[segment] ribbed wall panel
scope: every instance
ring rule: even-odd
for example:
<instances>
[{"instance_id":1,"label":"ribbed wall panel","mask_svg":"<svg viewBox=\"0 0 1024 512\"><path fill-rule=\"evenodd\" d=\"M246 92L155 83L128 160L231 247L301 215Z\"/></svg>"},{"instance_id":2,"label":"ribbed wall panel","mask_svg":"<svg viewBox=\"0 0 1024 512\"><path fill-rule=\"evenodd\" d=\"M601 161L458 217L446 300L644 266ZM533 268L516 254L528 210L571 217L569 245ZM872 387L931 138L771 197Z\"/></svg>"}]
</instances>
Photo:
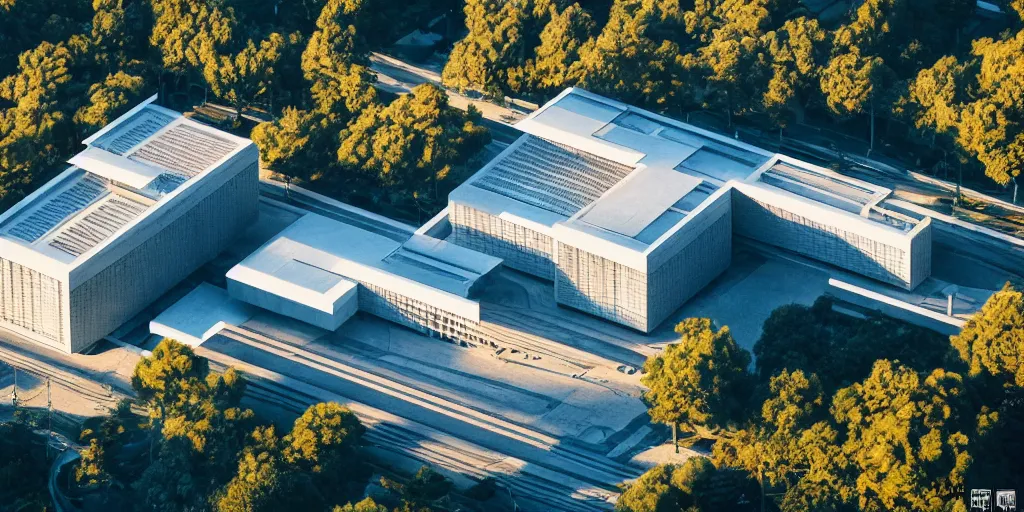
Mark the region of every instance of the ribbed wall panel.
<instances>
[{"instance_id":1,"label":"ribbed wall panel","mask_svg":"<svg viewBox=\"0 0 1024 512\"><path fill-rule=\"evenodd\" d=\"M931 219L927 219L928 224L915 235L911 242L911 276L912 276L909 288L913 289L923 281L932 275L932 226Z\"/></svg>"},{"instance_id":2,"label":"ribbed wall panel","mask_svg":"<svg viewBox=\"0 0 1024 512\"><path fill-rule=\"evenodd\" d=\"M475 344L487 342L481 336L478 323L409 297L359 280L358 294L359 310L412 329L423 334L435 336L451 341Z\"/></svg>"},{"instance_id":3,"label":"ribbed wall panel","mask_svg":"<svg viewBox=\"0 0 1024 512\"><path fill-rule=\"evenodd\" d=\"M643 331L647 331L648 303L648 278L647 274L603 258L564 243L558 243L558 265L556 271L556 301L560 304L576 309Z\"/></svg>"},{"instance_id":4,"label":"ribbed wall panel","mask_svg":"<svg viewBox=\"0 0 1024 512\"><path fill-rule=\"evenodd\" d=\"M180 214L160 231L80 285L74 288L70 294L71 312L71 347L74 352L82 350L140 312L154 300L222 251L232 239L247 228L257 218L258 176L256 164L252 163L214 191Z\"/></svg>"},{"instance_id":5,"label":"ribbed wall panel","mask_svg":"<svg viewBox=\"0 0 1024 512\"><path fill-rule=\"evenodd\" d=\"M807 256L865 276L908 289L912 288L912 256L908 248L895 247L841 228L837 226L824 224L788 211L782 207L755 200L743 194L734 194L733 207L736 233L753 239ZM927 249L922 244L921 251L927 250L930 256L930 243Z\"/></svg>"},{"instance_id":6,"label":"ribbed wall panel","mask_svg":"<svg viewBox=\"0 0 1024 512\"><path fill-rule=\"evenodd\" d=\"M448 240L458 245L503 259L506 266L548 280L554 280L554 266L552 262L552 239L548 236L459 203L450 203L449 220L453 230Z\"/></svg>"},{"instance_id":7,"label":"ribbed wall panel","mask_svg":"<svg viewBox=\"0 0 1024 512\"><path fill-rule=\"evenodd\" d=\"M729 267L731 263L732 239L732 215L727 211L716 219L689 243L681 248L662 265L649 274L648 301L648 322L647 331L652 330Z\"/></svg>"},{"instance_id":8,"label":"ribbed wall panel","mask_svg":"<svg viewBox=\"0 0 1024 512\"><path fill-rule=\"evenodd\" d=\"M42 343L62 348L67 344L63 331L63 319L62 302L65 286L58 280L13 262L0 258L0 322L6 326L12 326L36 335Z\"/></svg>"}]
</instances>

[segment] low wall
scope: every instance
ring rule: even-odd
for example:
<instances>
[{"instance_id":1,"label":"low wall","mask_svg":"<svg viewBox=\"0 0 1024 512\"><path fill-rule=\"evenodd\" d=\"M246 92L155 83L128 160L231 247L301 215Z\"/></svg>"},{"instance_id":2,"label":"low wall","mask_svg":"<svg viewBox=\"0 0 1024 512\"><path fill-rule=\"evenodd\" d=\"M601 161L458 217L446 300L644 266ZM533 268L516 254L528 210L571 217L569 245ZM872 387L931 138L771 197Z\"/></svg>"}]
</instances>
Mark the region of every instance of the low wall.
<instances>
[{"instance_id":1,"label":"low wall","mask_svg":"<svg viewBox=\"0 0 1024 512\"><path fill-rule=\"evenodd\" d=\"M958 334L966 322L961 319L949 316L927 309L839 280L830 277L829 286L826 293L841 301L865 308L877 311L884 315L932 330L944 335L954 335Z\"/></svg>"}]
</instances>

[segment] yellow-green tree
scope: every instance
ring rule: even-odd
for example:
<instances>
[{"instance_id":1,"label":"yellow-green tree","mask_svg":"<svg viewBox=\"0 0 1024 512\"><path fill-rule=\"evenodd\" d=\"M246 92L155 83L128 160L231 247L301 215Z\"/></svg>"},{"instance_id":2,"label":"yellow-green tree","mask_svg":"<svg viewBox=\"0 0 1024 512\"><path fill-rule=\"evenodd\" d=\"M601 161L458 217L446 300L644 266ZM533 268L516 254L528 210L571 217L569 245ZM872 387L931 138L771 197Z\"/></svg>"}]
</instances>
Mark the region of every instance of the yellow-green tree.
<instances>
[{"instance_id":1,"label":"yellow-green tree","mask_svg":"<svg viewBox=\"0 0 1024 512\"><path fill-rule=\"evenodd\" d=\"M713 455L717 465L742 468L757 479L762 488L762 495L777 496L782 510L853 510L854 490L845 480L844 455L837 441L838 433L828 420L828 411L821 385L816 375L807 375L799 370L791 372L784 370L771 379L767 397L761 407L760 417L753 418L749 425L734 436L715 443Z\"/></svg>"},{"instance_id":2,"label":"yellow-green tree","mask_svg":"<svg viewBox=\"0 0 1024 512\"><path fill-rule=\"evenodd\" d=\"M206 80L215 95L229 102L239 110L256 102L272 99L272 89L277 81L277 66L287 41L281 34L272 33L257 45L250 39L242 50L233 56L223 55L208 55L205 59L203 71Z\"/></svg>"},{"instance_id":3,"label":"yellow-green tree","mask_svg":"<svg viewBox=\"0 0 1024 512\"><path fill-rule=\"evenodd\" d=\"M318 120L321 116L287 106L276 120L259 124L251 131L250 138L260 149L260 159L263 166L291 177L308 178L314 165L316 152L315 143L321 130Z\"/></svg>"},{"instance_id":4,"label":"yellow-green tree","mask_svg":"<svg viewBox=\"0 0 1024 512\"><path fill-rule=\"evenodd\" d=\"M972 53L979 61L976 88L971 102L961 112L961 119L958 129L958 143L970 154L976 157L984 167L985 174L1001 185L1015 183L1024 165L1024 60L1020 57L1024 52L1024 29L1000 41L982 39L974 42Z\"/></svg>"},{"instance_id":5,"label":"yellow-green tree","mask_svg":"<svg viewBox=\"0 0 1024 512\"><path fill-rule=\"evenodd\" d=\"M690 318L677 325L675 330L680 336L679 342L667 346L661 354L649 358L645 364L642 382L648 389L643 398L649 405L648 412L652 421L672 425L673 438L678 427L704 438L716 438L725 429L733 426L738 419L748 397L750 354L737 345L727 326L717 330L708 318Z\"/></svg>"},{"instance_id":6,"label":"yellow-green tree","mask_svg":"<svg viewBox=\"0 0 1024 512\"><path fill-rule=\"evenodd\" d=\"M212 492L231 480L239 452L245 444L246 435L253 427L253 412L238 406L246 384L239 373L230 368L220 375L210 373L207 359L196 356L190 347L166 338L153 350L152 355L139 361L132 376L132 386L140 400L147 404L151 421L151 439L158 451L152 462L133 485L145 507L157 510L178 510L194 507L205 507Z\"/></svg>"},{"instance_id":7,"label":"yellow-green tree","mask_svg":"<svg viewBox=\"0 0 1024 512\"><path fill-rule=\"evenodd\" d=\"M888 109L886 92L892 83L892 74L881 58L876 56L863 55L858 47L852 46L845 52L834 56L820 73L820 85L828 106L835 115L841 118L867 114L870 122L869 144L874 148L876 118L878 111Z\"/></svg>"},{"instance_id":8,"label":"yellow-green tree","mask_svg":"<svg viewBox=\"0 0 1024 512\"><path fill-rule=\"evenodd\" d=\"M330 491L329 500L334 503L345 503L359 497L370 473L356 453L366 429L352 411L334 402L316 404L308 408L294 423L292 430L283 440L283 460L299 471L309 475L317 488Z\"/></svg>"},{"instance_id":9,"label":"yellow-green tree","mask_svg":"<svg viewBox=\"0 0 1024 512\"><path fill-rule=\"evenodd\" d=\"M442 73L442 81L446 86L460 90L477 90L496 97L506 91L505 80L508 70L525 63L525 51L524 30L529 16L527 0L467 0L464 8L468 34L454 46Z\"/></svg>"},{"instance_id":10,"label":"yellow-green tree","mask_svg":"<svg viewBox=\"0 0 1024 512\"><path fill-rule=\"evenodd\" d=\"M867 511L900 510L939 510L958 502L960 510L965 510L962 502L965 473L972 459L967 451L969 426L973 418L964 413L968 404L964 383L958 374L939 369L922 379L915 370L881 359L875 365L871 374L864 381L838 391L833 400L832 410L835 421L847 434L842 449L852 468L860 509Z\"/></svg>"},{"instance_id":11,"label":"yellow-green tree","mask_svg":"<svg viewBox=\"0 0 1024 512\"><path fill-rule=\"evenodd\" d=\"M146 37L152 30L152 13L149 3L143 0L96 0L92 2L94 11L90 34L95 58L100 66L112 74L123 71L126 67L136 65L143 57L148 44Z\"/></svg>"},{"instance_id":12,"label":"yellow-green tree","mask_svg":"<svg viewBox=\"0 0 1024 512\"><path fill-rule=\"evenodd\" d=\"M95 428L85 428L80 435L80 441L88 446L81 453L81 458L75 470L75 479L79 486L87 488L109 490L109 487L121 477L127 476L116 461L122 454L123 447L128 441L129 432L136 429L138 419L131 409L131 402L126 399L118 403L117 408L101 420Z\"/></svg>"},{"instance_id":13,"label":"yellow-green tree","mask_svg":"<svg viewBox=\"0 0 1024 512\"><path fill-rule=\"evenodd\" d=\"M180 75L184 75L190 72L201 74L205 60L226 48L232 40L234 30L237 23L232 8L226 7L221 0L153 0L152 4L154 23L149 42L161 55L164 70Z\"/></svg>"},{"instance_id":14,"label":"yellow-green tree","mask_svg":"<svg viewBox=\"0 0 1024 512\"><path fill-rule=\"evenodd\" d=\"M593 92L613 97L627 103L663 110L672 106L678 83L674 81L676 60L680 53L680 47L675 41L664 38L664 35L677 33L681 24L678 2L659 0L615 0L607 22L600 34L583 45L579 51L579 59L572 67L570 73L573 82Z\"/></svg>"},{"instance_id":15,"label":"yellow-green tree","mask_svg":"<svg viewBox=\"0 0 1024 512\"><path fill-rule=\"evenodd\" d=\"M215 499L215 507L218 512L270 512L287 509L296 510L322 510L325 506L321 491L313 486L309 475L290 466L283 459L283 448L273 426L258 427L250 434L248 443L239 456L236 474ZM329 494L330 489L321 490Z\"/></svg>"},{"instance_id":16,"label":"yellow-green tree","mask_svg":"<svg viewBox=\"0 0 1024 512\"><path fill-rule=\"evenodd\" d=\"M358 19L362 6L361 2L346 0L327 0L316 23L317 29L311 37L301 58L301 67L305 78L311 85L311 91L316 109L322 113L343 121L377 102L376 90L371 86L374 78L361 63L366 62L368 49L357 31Z\"/></svg>"},{"instance_id":17,"label":"yellow-green tree","mask_svg":"<svg viewBox=\"0 0 1024 512\"><path fill-rule=\"evenodd\" d=\"M951 337L951 343L968 366L970 375L975 376L982 375L993 378L998 382L1006 386L1024 387L1024 294L1008 284L1003 289L992 295L979 312L970 319L958 335Z\"/></svg>"},{"instance_id":18,"label":"yellow-green tree","mask_svg":"<svg viewBox=\"0 0 1024 512\"><path fill-rule=\"evenodd\" d=\"M812 465L827 461L808 458L810 454L801 443L804 431L827 416L822 389L816 375L807 376L800 370L789 372L785 370L771 379L769 386L769 395L761 407L761 415L746 428L738 432L735 437L716 443L714 450L714 458L717 463L745 469L757 478L762 486L771 486L786 489L795 483L805 472L812 470Z\"/></svg>"},{"instance_id":19,"label":"yellow-green tree","mask_svg":"<svg viewBox=\"0 0 1024 512\"><path fill-rule=\"evenodd\" d=\"M85 37L75 36L67 41L54 44L44 41L34 48L21 53L18 58L18 72L0 81L0 102L9 103L11 107L0 110L0 204L10 204L27 193L42 171L62 160L76 139L72 123L72 117L84 94L88 76L83 65L89 44Z\"/></svg>"},{"instance_id":20,"label":"yellow-green tree","mask_svg":"<svg viewBox=\"0 0 1024 512\"><path fill-rule=\"evenodd\" d=\"M540 43L535 50L535 57L529 61L518 74L510 70L509 81L518 80L519 84L509 84L514 92L528 92L540 98L545 98L566 86L569 82L569 72L572 65L578 59L581 46L590 38L595 26L594 22L587 10L581 7L579 3L575 3L558 12L553 6L551 18L540 34Z\"/></svg>"},{"instance_id":21,"label":"yellow-green tree","mask_svg":"<svg viewBox=\"0 0 1024 512\"><path fill-rule=\"evenodd\" d=\"M761 99L761 106L770 113L778 126L783 127L790 122L803 122L807 106L819 91L818 82L820 70L826 61L828 41L827 34L819 25L817 20L801 16L787 21L778 29L765 34L762 39L770 61L770 77Z\"/></svg>"},{"instance_id":22,"label":"yellow-green tree","mask_svg":"<svg viewBox=\"0 0 1024 512\"><path fill-rule=\"evenodd\" d=\"M731 126L733 113L744 113L760 107L760 101L769 79L770 64L763 40L768 32L781 25L784 17L794 10L796 4L787 0L726 0L716 5L713 12L713 18L700 29L704 33L700 40L708 42L697 51L707 71L711 94L709 98L712 103L725 111Z\"/></svg>"},{"instance_id":23,"label":"yellow-green tree","mask_svg":"<svg viewBox=\"0 0 1024 512\"><path fill-rule=\"evenodd\" d=\"M142 77L130 75L119 70L114 74L108 75L104 81L93 84L88 90L89 102L78 110L73 117L80 133L90 133L100 129L137 104L143 93L144 81Z\"/></svg>"},{"instance_id":24,"label":"yellow-green tree","mask_svg":"<svg viewBox=\"0 0 1024 512\"><path fill-rule=\"evenodd\" d=\"M372 498L368 497L356 503L349 503L343 506L335 506L332 510L332 512L389 512L386 506L378 505Z\"/></svg>"},{"instance_id":25,"label":"yellow-green tree","mask_svg":"<svg viewBox=\"0 0 1024 512\"><path fill-rule=\"evenodd\" d=\"M726 468L719 469L706 458L694 456L681 465L667 464L654 467L627 486L616 503L616 512L663 512L729 510L753 510L757 503L755 487L742 472Z\"/></svg>"},{"instance_id":26,"label":"yellow-green tree","mask_svg":"<svg viewBox=\"0 0 1024 512\"><path fill-rule=\"evenodd\" d=\"M422 84L413 89L411 93L398 98L382 109L367 109L340 135L341 143L336 155L340 164L358 171L383 188L402 191L404 195L419 194L437 200L443 196L439 189L455 170L461 170L466 162L489 142L490 137L486 129L481 126L478 112L472 111L465 113L449 107L447 94L433 84Z\"/></svg>"}]
</instances>

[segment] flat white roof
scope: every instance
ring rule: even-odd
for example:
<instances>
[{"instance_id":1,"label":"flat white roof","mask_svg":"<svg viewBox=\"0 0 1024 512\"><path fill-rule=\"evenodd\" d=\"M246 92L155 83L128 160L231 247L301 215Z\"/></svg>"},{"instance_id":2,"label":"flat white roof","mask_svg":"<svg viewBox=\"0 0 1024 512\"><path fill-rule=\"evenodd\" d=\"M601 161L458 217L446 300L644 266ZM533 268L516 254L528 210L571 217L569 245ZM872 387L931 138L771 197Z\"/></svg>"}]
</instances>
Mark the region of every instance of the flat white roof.
<instances>
[{"instance_id":1,"label":"flat white roof","mask_svg":"<svg viewBox=\"0 0 1024 512\"><path fill-rule=\"evenodd\" d=\"M579 217L580 221L633 238L646 228L674 204L697 187L703 180L663 167L652 167L637 173L626 180L618 187L613 188L587 211Z\"/></svg>"},{"instance_id":2,"label":"flat white roof","mask_svg":"<svg viewBox=\"0 0 1024 512\"><path fill-rule=\"evenodd\" d=\"M42 257L48 264L69 269L80 264L126 231L157 211L173 197L183 193L210 172L252 143L248 140L212 128L186 118L178 113L153 104L155 95L129 111L84 141L87 148L69 160L73 166L0 215L0 252Z\"/></svg>"},{"instance_id":3,"label":"flat white roof","mask_svg":"<svg viewBox=\"0 0 1024 512\"><path fill-rule=\"evenodd\" d=\"M806 199L861 216L867 222L885 224L896 230L908 231L905 221L877 211L877 203L891 191L770 151L576 88L569 88L514 126L526 134L449 195L450 201L477 209L635 268L644 268L647 257L709 202L720 196L715 192L738 182L779 189Z\"/></svg>"},{"instance_id":4,"label":"flat white roof","mask_svg":"<svg viewBox=\"0 0 1024 512\"><path fill-rule=\"evenodd\" d=\"M746 178L773 156L769 152L618 102L571 87L515 125L526 134L451 194L449 199L550 235L555 224L606 240L634 252L642 252L686 219L687 215L728 180Z\"/></svg>"},{"instance_id":5,"label":"flat white roof","mask_svg":"<svg viewBox=\"0 0 1024 512\"><path fill-rule=\"evenodd\" d=\"M226 325L239 326L254 316L257 311L255 307L230 297L226 290L207 283L202 283L159 315L149 323L151 334L172 338L194 347L199 345L221 330Z\"/></svg>"},{"instance_id":6,"label":"flat white roof","mask_svg":"<svg viewBox=\"0 0 1024 512\"><path fill-rule=\"evenodd\" d=\"M308 213L293 223L228 272L227 277L292 301L330 312L335 302L360 282L385 289L475 320L479 320L479 305L468 297L475 282L500 265L502 260L423 235L413 235L408 241L401 243L382 235L312 213Z\"/></svg>"}]
</instances>

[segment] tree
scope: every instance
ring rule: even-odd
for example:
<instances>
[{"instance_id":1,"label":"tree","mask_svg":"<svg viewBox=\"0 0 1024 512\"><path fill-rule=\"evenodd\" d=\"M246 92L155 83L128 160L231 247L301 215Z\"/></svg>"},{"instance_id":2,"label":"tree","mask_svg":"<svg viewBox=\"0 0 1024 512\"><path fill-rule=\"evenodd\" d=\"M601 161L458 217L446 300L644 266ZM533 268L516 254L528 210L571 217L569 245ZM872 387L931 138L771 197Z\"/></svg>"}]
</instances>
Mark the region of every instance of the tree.
<instances>
[{"instance_id":1,"label":"tree","mask_svg":"<svg viewBox=\"0 0 1024 512\"><path fill-rule=\"evenodd\" d=\"M768 77L771 70L763 42L768 32L780 25L783 19L798 6L790 0L759 0L755 1L727 0L715 5L711 19L703 23L699 30L703 33L700 38L707 43L697 51L707 68L712 100L725 110L731 126L733 114L751 110L758 106L768 83Z\"/></svg>"},{"instance_id":2,"label":"tree","mask_svg":"<svg viewBox=\"0 0 1024 512\"><path fill-rule=\"evenodd\" d=\"M288 106L277 120L258 124L249 135L252 140L259 148L260 158L263 166L291 177L307 178L313 162L318 160L311 155L315 150L311 141L315 142L320 128L317 122L317 115Z\"/></svg>"},{"instance_id":3,"label":"tree","mask_svg":"<svg viewBox=\"0 0 1024 512\"><path fill-rule=\"evenodd\" d=\"M672 485L672 477L676 466L668 465L659 465L647 471L622 492L616 504L616 510L620 512L677 512L684 509L682 504L685 498L680 490Z\"/></svg>"},{"instance_id":4,"label":"tree","mask_svg":"<svg viewBox=\"0 0 1024 512\"><path fill-rule=\"evenodd\" d=\"M1004 186L1014 183L1014 201L1017 195L1016 181L1024 162L1024 95L1024 66L1018 56L1024 51L1024 30L998 41L986 38L975 41L970 55L963 58L945 57L918 74L900 104L901 112L910 116L918 128L931 132L933 136L944 135L955 142L954 152L975 158L987 177Z\"/></svg>"},{"instance_id":5,"label":"tree","mask_svg":"<svg viewBox=\"0 0 1024 512\"><path fill-rule=\"evenodd\" d=\"M209 373L208 361L195 355L193 349L170 338L165 338L153 350L150 356L140 359L133 372L131 384L139 399L149 404L151 417L165 418L169 415L176 414L189 405L189 400L198 388L205 386L205 380Z\"/></svg>"},{"instance_id":6,"label":"tree","mask_svg":"<svg viewBox=\"0 0 1024 512\"><path fill-rule=\"evenodd\" d=\"M833 311L831 301L821 297L810 307L795 304L777 308L764 323L761 336L753 348L757 380L765 384L773 377L784 371L802 370L805 375L815 374L819 377L826 397L832 395L838 388L863 379L869 374L875 361L880 358L900 361L905 365L923 372L954 363L948 339L929 330L879 315L861 319L855 318Z\"/></svg>"},{"instance_id":7,"label":"tree","mask_svg":"<svg viewBox=\"0 0 1024 512\"><path fill-rule=\"evenodd\" d=\"M761 106L770 113L779 126L784 126L791 120L799 123L803 121L807 105L819 90L818 83L820 69L826 59L827 35L820 27L817 20L801 17L786 21L778 30L769 32L761 39L770 57L771 72L766 88L761 99Z\"/></svg>"},{"instance_id":8,"label":"tree","mask_svg":"<svg viewBox=\"0 0 1024 512\"><path fill-rule=\"evenodd\" d=\"M642 383L650 389L643 396L650 406L648 411L652 421L673 425L673 438L678 427L703 437L716 437L719 431L732 425L744 406L748 391L750 354L736 344L727 327L716 330L711 321L705 318L690 318L677 325L675 331L682 337L678 343L668 345L660 355L649 358L645 364Z\"/></svg>"},{"instance_id":9,"label":"tree","mask_svg":"<svg viewBox=\"0 0 1024 512\"><path fill-rule=\"evenodd\" d=\"M243 512L274 511L287 509L306 510L316 510L324 508L323 500L318 489L312 486L309 475L290 467L284 462L281 441L277 436L273 426L256 428L250 436L250 442L239 456L237 473L227 485L216 501L216 509L220 512Z\"/></svg>"},{"instance_id":10,"label":"tree","mask_svg":"<svg viewBox=\"0 0 1024 512\"><path fill-rule=\"evenodd\" d=\"M0 503L12 510L48 510L51 504L47 488L48 465L45 455L45 439L37 435L25 424L16 421L12 422L0 422Z\"/></svg>"},{"instance_id":11,"label":"tree","mask_svg":"<svg viewBox=\"0 0 1024 512\"><path fill-rule=\"evenodd\" d=\"M238 453L244 446L247 432L252 430L253 411L238 407L245 387L244 378L231 368L220 375L210 374L207 360L196 356L191 348L166 338L153 350L152 355L139 361L132 376L132 386L139 398L148 404L151 421L151 442L159 447L157 457L133 485L145 506L160 510L173 510L204 505L212 492L231 479Z\"/></svg>"},{"instance_id":12,"label":"tree","mask_svg":"<svg viewBox=\"0 0 1024 512\"><path fill-rule=\"evenodd\" d=\"M884 62L880 57L863 56L857 47L851 47L849 52L834 56L821 72L821 88L828 106L834 114L840 117L847 117L855 115L868 114L870 118L870 146L874 148L876 111L885 108L885 93L890 80L891 71L886 67Z\"/></svg>"},{"instance_id":13,"label":"tree","mask_svg":"<svg viewBox=\"0 0 1024 512\"><path fill-rule=\"evenodd\" d=\"M89 103L81 108L75 113L74 120L80 132L87 133L94 132L109 124L115 119L136 104L142 95L144 83L143 78L119 71L114 74L108 75L104 81L92 85L89 89Z\"/></svg>"},{"instance_id":14,"label":"tree","mask_svg":"<svg viewBox=\"0 0 1024 512\"><path fill-rule=\"evenodd\" d=\"M574 3L559 13L553 9L551 19L545 26L540 35L540 45L535 48L535 58L525 64L521 78L510 72L510 82L517 78L522 84L509 84L514 92L528 91L538 97L545 97L566 86L569 79L569 72L572 65L579 57L579 50L590 37L595 28L595 24L588 11L581 7L579 3Z\"/></svg>"},{"instance_id":15,"label":"tree","mask_svg":"<svg viewBox=\"0 0 1024 512\"><path fill-rule=\"evenodd\" d=\"M122 454L123 445L128 441L129 429L133 428L132 423L137 419L131 409L131 402L126 399L119 402L116 409L100 421L96 429L84 428L80 436L80 441L88 444L87 448L81 452L81 458L75 470L75 478L80 486L91 488L107 488L126 474L116 461Z\"/></svg>"},{"instance_id":16,"label":"tree","mask_svg":"<svg viewBox=\"0 0 1024 512\"><path fill-rule=\"evenodd\" d=\"M766 62L760 48L758 34L746 34L733 24L728 24L714 31L714 35L710 43L699 50L699 54L710 72L708 78L713 90L717 92L712 98L726 112L729 126L731 126L733 113L748 111L759 94L759 86L765 82Z\"/></svg>"},{"instance_id":17,"label":"tree","mask_svg":"<svg viewBox=\"0 0 1024 512\"><path fill-rule=\"evenodd\" d=\"M958 142L968 153L976 157L984 167L985 174L1001 185L1006 185L1016 180L1024 166L1024 60L1019 58L1024 51L1024 29L1015 35L998 42L986 38L974 42L972 54L979 60L977 82L973 100L961 113Z\"/></svg>"},{"instance_id":18,"label":"tree","mask_svg":"<svg viewBox=\"0 0 1024 512\"><path fill-rule=\"evenodd\" d=\"M449 107L447 93L432 84L422 84L413 89L411 93L400 97L383 109L365 111L340 136L341 143L337 153L338 163L357 170L383 188L400 191L404 195L432 194L435 199L443 197L439 192L439 186L489 142L489 133L481 126L479 112L471 111L464 113Z\"/></svg>"},{"instance_id":19,"label":"tree","mask_svg":"<svg viewBox=\"0 0 1024 512\"><path fill-rule=\"evenodd\" d=\"M1002 289L991 296L979 312L970 319L959 334L950 338L951 343L962 359L969 367L969 375L974 376L983 375L993 378L1004 386L1024 387L1024 295L1008 283Z\"/></svg>"},{"instance_id":20,"label":"tree","mask_svg":"<svg viewBox=\"0 0 1024 512\"><path fill-rule=\"evenodd\" d=\"M245 48L234 56L212 55L207 58L204 67L204 75L214 94L234 105L239 112L245 107L260 100L272 98L271 90L277 79L276 67L281 57L283 47L287 44L284 37L276 33L272 33L258 46L250 39Z\"/></svg>"},{"instance_id":21,"label":"tree","mask_svg":"<svg viewBox=\"0 0 1024 512\"><path fill-rule=\"evenodd\" d=\"M907 94L900 101L900 113L908 115L917 128L931 132L934 145L935 137L940 135L955 134L959 122L962 105L967 99L969 82L977 72L970 63L962 63L954 56L947 56L938 60L932 67L921 70L914 79L909 82Z\"/></svg>"},{"instance_id":22,"label":"tree","mask_svg":"<svg viewBox=\"0 0 1024 512\"><path fill-rule=\"evenodd\" d=\"M452 482L441 474L426 466L422 466L411 479L403 483L382 477L380 482L383 487L391 491L399 496L405 510L429 510L429 507L448 496L454 487Z\"/></svg>"},{"instance_id":23,"label":"tree","mask_svg":"<svg viewBox=\"0 0 1024 512\"><path fill-rule=\"evenodd\" d=\"M468 34L454 46L442 73L442 81L444 85L461 91L473 89L495 96L507 90L504 84L507 70L525 63L525 50L524 31L528 16L528 8L526 0L467 0L464 8Z\"/></svg>"},{"instance_id":24,"label":"tree","mask_svg":"<svg viewBox=\"0 0 1024 512\"><path fill-rule=\"evenodd\" d=\"M783 510L845 509L849 507L853 491L851 487L845 487L840 477L844 456L837 442L838 434L828 421L828 413L821 385L816 375L807 375L799 370L790 372L784 370L771 379L768 396L761 407L761 415L734 436L720 441L714 445L713 460L721 467L739 467L756 477L760 485L763 501L766 487L772 489L775 496L782 496Z\"/></svg>"},{"instance_id":25,"label":"tree","mask_svg":"<svg viewBox=\"0 0 1024 512\"><path fill-rule=\"evenodd\" d=\"M311 84L311 90L317 111L343 121L377 102L376 90L372 86L374 78L361 63L365 62L368 49L358 34L356 24L361 6L360 2L341 0L328 0L317 21L317 29L311 37L301 58L301 66L304 76Z\"/></svg>"},{"instance_id":26,"label":"tree","mask_svg":"<svg viewBox=\"0 0 1024 512\"><path fill-rule=\"evenodd\" d=\"M284 460L289 464L310 475L315 486L320 489L336 503L344 503L359 496L369 475L368 470L355 453L361 442L366 429L350 410L334 402L316 404L308 408L295 422L291 431L284 439Z\"/></svg>"},{"instance_id":27,"label":"tree","mask_svg":"<svg viewBox=\"0 0 1024 512\"><path fill-rule=\"evenodd\" d=\"M93 8L95 12L92 19L91 38L94 48L96 60L108 73L119 73L139 59L143 58L148 43L143 36L150 33L152 29L151 9L148 3L142 0L93 0Z\"/></svg>"},{"instance_id":28,"label":"tree","mask_svg":"<svg viewBox=\"0 0 1024 512\"><path fill-rule=\"evenodd\" d=\"M970 418L963 413L967 404L966 391L961 376L938 368L922 381L916 372L909 368L886 360L877 361L868 379L836 392L832 407L834 419L847 432L843 450L855 472L855 484L859 494L859 507L863 510L937 510L961 498L965 472L971 460L966 448L968 439L964 432Z\"/></svg>"},{"instance_id":29,"label":"tree","mask_svg":"<svg viewBox=\"0 0 1024 512\"><path fill-rule=\"evenodd\" d=\"M718 468L705 458L697 456L689 458L683 465L659 465L647 471L625 489L616 504L616 512L668 512L708 510L752 510L753 489L748 479L740 472L726 468Z\"/></svg>"},{"instance_id":30,"label":"tree","mask_svg":"<svg viewBox=\"0 0 1024 512\"><path fill-rule=\"evenodd\" d=\"M676 60L681 53L678 42L660 36L679 33L680 16L677 3L655 0L615 0L607 23L597 37L589 40L579 49L579 59L571 68L570 75L575 83L593 92L614 97L621 101L663 111L674 104L675 87L681 85L674 81Z\"/></svg>"},{"instance_id":31,"label":"tree","mask_svg":"<svg viewBox=\"0 0 1024 512\"><path fill-rule=\"evenodd\" d=\"M17 70L18 55L39 45L44 41L54 44L68 39L81 31L82 24L87 23L92 13L91 2L83 0L2 0L0 4L0 49L0 78L8 76Z\"/></svg>"},{"instance_id":32,"label":"tree","mask_svg":"<svg viewBox=\"0 0 1024 512\"><path fill-rule=\"evenodd\" d=\"M14 106L0 110L0 203L10 203L26 194L38 176L63 158L64 153L78 143L71 122L71 117L85 92L88 76L82 62L89 43L81 36L74 36L66 42L55 44L44 42L18 56L18 72L0 81L0 101L5 101Z\"/></svg>"},{"instance_id":33,"label":"tree","mask_svg":"<svg viewBox=\"0 0 1024 512\"><path fill-rule=\"evenodd\" d=\"M771 379L768 398L763 402L760 419L731 438L715 444L714 459L717 464L743 468L757 478L763 488L768 485L786 488L791 486L814 465L823 461L809 459L811 452L805 448L802 437L813 424L827 417L822 388L816 375L806 376L800 369L792 372L783 371Z\"/></svg>"},{"instance_id":34,"label":"tree","mask_svg":"<svg viewBox=\"0 0 1024 512\"><path fill-rule=\"evenodd\" d=\"M372 498L368 497L354 504L350 503L343 506L336 506L331 512L389 512L386 506L378 505Z\"/></svg>"},{"instance_id":35,"label":"tree","mask_svg":"<svg viewBox=\"0 0 1024 512\"><path fill-rule=\"evenodd\" d=\"M222 9L222 0L152 0L154 24L149 43L156 48L161 55L164 70L179 75L184 75L193 71L200 75L205 60L209 59L232 42L233 31L237 22L232 9Z\"/></svg>"}]
</instances>

